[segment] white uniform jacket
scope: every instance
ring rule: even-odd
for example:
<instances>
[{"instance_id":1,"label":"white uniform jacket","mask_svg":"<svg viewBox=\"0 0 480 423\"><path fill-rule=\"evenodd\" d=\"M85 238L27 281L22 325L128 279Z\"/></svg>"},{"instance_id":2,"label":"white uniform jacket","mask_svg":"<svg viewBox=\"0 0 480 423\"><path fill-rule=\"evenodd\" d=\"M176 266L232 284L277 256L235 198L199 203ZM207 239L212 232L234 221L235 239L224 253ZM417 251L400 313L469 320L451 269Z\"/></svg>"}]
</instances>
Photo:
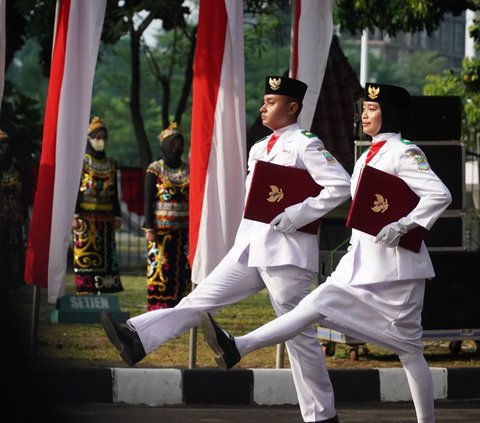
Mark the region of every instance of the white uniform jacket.
<instances>
[{"instance_id":1,"label":"white uniform jacket","mask_svg":"<svg viewBox=\"0 0 480 423\"><path fill-rule=\"evenodd\" d=\"M274 163L308 170L315 181L324 188L318 196L308 198L301 203L288 207L285 212L295 227L299 228L321 217L346 200L349 196L350 176L331 154L325 149L321 140L309 132L301 130L297 123L275 132L280 136L268 155L266 150L269 137L263 139L251 147L248 162L248 174L246 180L246 199L250 186L254 167L257 161L261 160ZM257 267L287 265L294 265L300 268L318 272L318 241L316 235L298 231L286 234L274 229L268 224L247 219L242 219L236 236L235 243L230 252L231 256L238 261L244 252L248 250L248 266Z\"/></svg>"},{"instance_id":2,"label":"white uniform jacket","mask_svg":"<svg viewBox=\"0 0 480 423\"><path fill-rule=\"evenodd\" d=\"M345 283L360 284L412 279L428 279L435 276L431 260L427 249L423 241L420 250L417 254L401 247L389 248L375 242L375 237L353 229L351 240L351 249L342 259L335 271L335 277ZM430 167L424 154L418 146L406 140L401 139L400 134L390 134L388 140L368 164L373 167L397 176L404 180L408 185L420 198L418 205L407 215L412 221L429 230L438 218L451 202L451 195L448 189ZM367 151L356 161L351 181L352 198L355 192L361 170L365 165Z\"/></svg>"}]
</instances>

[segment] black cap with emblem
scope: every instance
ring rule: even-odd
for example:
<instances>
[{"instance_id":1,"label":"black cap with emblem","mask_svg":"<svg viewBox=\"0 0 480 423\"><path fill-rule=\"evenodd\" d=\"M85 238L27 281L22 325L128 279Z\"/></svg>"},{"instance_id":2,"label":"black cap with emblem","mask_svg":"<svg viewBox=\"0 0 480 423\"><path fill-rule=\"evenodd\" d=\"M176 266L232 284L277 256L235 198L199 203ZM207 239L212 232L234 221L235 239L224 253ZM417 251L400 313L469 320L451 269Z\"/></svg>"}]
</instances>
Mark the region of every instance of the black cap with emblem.
<instances>
[{"instance_id":1,"label":"black cap with emblem","mask_svg":"<svg viewBox=\"0 0 480 423\"><path fill-rule=\"evenodd\" d=\"M409 114L410 95L406 89L397 86L384 84L373 83L367 82L365 86L364 95L364 101L376 102L380 104L382 115L382 125L379 132L399 132L405 124Z\"/></svg>"},{"instance_id":2,"label":"black cap with emblem","mask_svg":"<svg viewBox=\"0 0 480 423\"><path fill-rule=\"evenodd\" d=\"M302 103L304 97L308 86L302 81L286 77L280 76L267 76L265 83L265 95L270 94L282 95L287 96L294 98L300 102L298 103Z\"/></svg>"}]
</instances>

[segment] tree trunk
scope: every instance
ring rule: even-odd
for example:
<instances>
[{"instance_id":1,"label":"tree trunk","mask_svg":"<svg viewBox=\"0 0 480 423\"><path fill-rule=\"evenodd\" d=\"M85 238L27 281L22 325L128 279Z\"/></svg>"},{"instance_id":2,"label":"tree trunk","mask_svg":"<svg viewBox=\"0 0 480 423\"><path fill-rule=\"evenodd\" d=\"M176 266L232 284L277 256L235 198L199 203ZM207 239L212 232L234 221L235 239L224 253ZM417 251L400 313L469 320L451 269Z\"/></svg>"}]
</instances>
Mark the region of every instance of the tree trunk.
<instances>
[{"instance_id":1,"label":"tree trunk","mask_svg":"<svg viewBox=\"0 0 480 423\"><path fill-rule=\"evenodd\" d=\"M129 103L134 131L138 147L140 157L140 161L142 168L146 169L148 165L152 162L152 154L145 129L144 122L141 112L140 101L140 33L131 30L131 76L130 103Z\"/></svg>"},{"instance_id":2,"label":"tree trunk","mask_svg":"<svg viewBox=\"0 0 480 423\"><path fill-rule=\"evenodd\" d=\"M190 40L191 43L188 57L187 64L185 71L185 75L183 87L180 99L177 108L175 115L175 119L180 126L182 116L185 111L188 99L189 98L192 85L193 77L193 65L195 52L196 42L196 34L197 30L196 26L191 35Z\"/></svg>"}]
</instances>

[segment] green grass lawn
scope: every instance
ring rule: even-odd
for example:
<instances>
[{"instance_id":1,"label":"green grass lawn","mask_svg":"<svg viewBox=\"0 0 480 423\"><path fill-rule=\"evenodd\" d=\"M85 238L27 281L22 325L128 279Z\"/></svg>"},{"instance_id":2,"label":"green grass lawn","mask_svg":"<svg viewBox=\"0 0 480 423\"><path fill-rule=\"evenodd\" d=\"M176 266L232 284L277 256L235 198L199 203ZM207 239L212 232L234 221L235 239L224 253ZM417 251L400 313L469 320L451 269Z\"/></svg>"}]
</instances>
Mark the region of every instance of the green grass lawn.
<instances>
[{"instance_id":1,"label":"green grass lawn","mask_svg":"<svg viewBox=\"0 0 480 423\"><path fill-rule=\"evenodd\" d=\"M65 367L125 367L115 349L106 338L100 324L63 324L50 322L46 317L48 309L53 309L56 305L48 304L46 289L41 289L37 339L35 343L32 334L32 307L33 289L29 286L15 290L11 299L15 307L15 320L24 332L27 347L34 355L38 365ZM196 330L196 342L190 331L162 346L139 363L136 367L155 368L188 368L193 357L196 367L216 367L212 352L204 342L201 329ZM243 334L274 318L274 313L265 290L245 300L221 310L216 318L219 323L235 335ZM357 368L398 367L400 363L395 355L370 344L358 346L357 360L350 359L350 346L338 343L335 348L335 353L327 358L328 368ZM457 355L451 354L448 348L449 341L427 341L425 345L425 353L430 365L436 367L456 367L479 366L480 362L473 341L465 341L461 353ZM122 275L122 282L125 290L117 295L122 311L129 312L132 317L146 311L146 280L144 276ZM277 347L273 346L250 354L242 360L240 367L249 368L276 368ZM66 294L75 294L72 274L68 273L66 283ZM288 357L286 353L284 367L289 367Z\"/></svg>"}]
</instances>

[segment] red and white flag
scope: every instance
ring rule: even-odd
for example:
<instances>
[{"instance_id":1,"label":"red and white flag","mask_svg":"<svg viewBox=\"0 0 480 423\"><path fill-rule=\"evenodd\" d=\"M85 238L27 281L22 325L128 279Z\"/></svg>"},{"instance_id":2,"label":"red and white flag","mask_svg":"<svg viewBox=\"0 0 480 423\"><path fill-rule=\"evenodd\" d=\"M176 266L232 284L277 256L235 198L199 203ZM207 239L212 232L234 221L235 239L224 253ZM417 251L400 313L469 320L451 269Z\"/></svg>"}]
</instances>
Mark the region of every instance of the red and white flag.
<instances>
[{"instance_id":1,"label":"red and white flag","mask_svg":"<svg viewBox=\"0 0 480 423\"><path fill-rule=\"evenodd\" d=\"M312 124L324 76L333 34L332 0L294 0L290 68L290 77L301 80L308 85L303 104L303 108L298 120L301 127L310 129Z\"/></svg>"},{"instance_id":2,"label":"red and white flag","mask_svg":"<svg viewBox=\"0 0 480 423\"><path fill-rule=\"evenodd\" d=\"M42 151L27 248L25 279L27 283L48 288L48 302L53 303L64 294L67 253L70 240L71 228L85 150L91 103L93 81L106 5L106 0L59 0L58 4L54 43L43 131Z\"/></svg>"},{"instance_id":3,"label":"red and white flag","mask_svg":"<svg viewBox=\"0 0 480 423\"><path fill-rule=\"evenodd\" d=\"M0 111L3 97L5 77L5 65L6 43L6 0L0 0Z\"/></svg>"},{"instance_id":4,"label":"red and white flag","mask_svg":"<svg viewBox=\"0 0 480 423\"><path fill-rule=\"evenodd\" d=\"M190 262L192 266L192 281L199 284L221 260L233 244L237 228L241 219L244 205L246 166L246 138L244 76L243 13L243 2L234 0L200 0L196 50L194 63L190 163L190 212L189 234Z\"/></svg>"}]
</instances>

